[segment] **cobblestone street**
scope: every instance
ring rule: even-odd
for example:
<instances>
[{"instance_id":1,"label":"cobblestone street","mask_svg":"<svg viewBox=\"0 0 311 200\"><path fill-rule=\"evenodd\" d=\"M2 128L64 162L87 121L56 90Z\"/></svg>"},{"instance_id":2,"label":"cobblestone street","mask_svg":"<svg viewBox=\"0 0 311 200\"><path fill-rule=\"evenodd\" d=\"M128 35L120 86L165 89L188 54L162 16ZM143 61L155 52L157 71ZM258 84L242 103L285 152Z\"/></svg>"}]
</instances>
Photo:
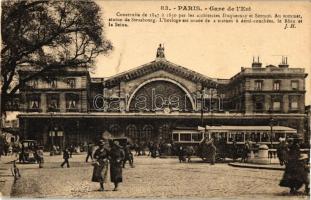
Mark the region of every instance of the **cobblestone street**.
<instances>
[{"instance_id":1,"label":"cobblestone street","mask_svg":"<svg viewBox=\"0 0 311 200\"><path fill-rule=\"evenodd\" d=\"M99 184L91 182L92 168L91 163L84 163L85 155L75 155L70 160L71 168L61 168L62 156L57 156L51 157L46 155L44 168L39 169L37 164L32 164L18 165L21 171L22 177L14 185L11 193L12 197L66 197L73 198L77 197L90 198L175 198L187 198L238 197L248 199L253 197L272 198L301 199L307 199L307 196L292 196L288 195L288 189L279 187L278 184L283 172L279 171L238 168L231 167L226 164L217 164L213 166L209 164L198 162L199 160L193 163L178 163L177 159L168 158L166 159L153 159L147 156L141 157L135 157L135 168L130 168L128 164L123 172L124 178L119 191L112 191L114 185L109 181L105 186L105 192L98 192Z\"/></svg>"}]
</instances>

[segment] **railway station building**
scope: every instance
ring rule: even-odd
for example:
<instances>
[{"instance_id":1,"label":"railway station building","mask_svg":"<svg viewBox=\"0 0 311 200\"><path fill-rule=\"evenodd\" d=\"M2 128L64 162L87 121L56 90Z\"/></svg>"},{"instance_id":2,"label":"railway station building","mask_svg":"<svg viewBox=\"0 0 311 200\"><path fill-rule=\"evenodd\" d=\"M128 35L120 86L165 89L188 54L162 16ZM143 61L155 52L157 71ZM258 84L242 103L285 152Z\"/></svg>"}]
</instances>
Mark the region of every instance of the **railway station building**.
<instances>
[{"instance_id":1,"label":"railway station building","mask_svg":"<svg viewBox=\"0 0 311 200\"><path fill-rule=\"evenodd\" d=\"M22 138L33 139L46 146L53 144L62 146L69 144L77 144L94 141L106 134L115 137L127 137L136 142L159 141L170 141L172 132L177 127L189 127L221 125L234 126L286 126L297 130L298 134L307 139L304 121L306 117L305 106L305 82L306 74L304 68L290 67L285 58L279 66L272 65L262 66L259 60L253 62L249 67L243 68L229 79L212 78L171 62L165 58L164 48L160 46L157 51L155 60L132 69L107 78L92 78L86 68L81 67L59 72L50 72L39 78L33 79L20 89L19 114L20 133ZM18 72L21 78L31 75L35 70L28 69Z\"/></svg>"}]
</instances>

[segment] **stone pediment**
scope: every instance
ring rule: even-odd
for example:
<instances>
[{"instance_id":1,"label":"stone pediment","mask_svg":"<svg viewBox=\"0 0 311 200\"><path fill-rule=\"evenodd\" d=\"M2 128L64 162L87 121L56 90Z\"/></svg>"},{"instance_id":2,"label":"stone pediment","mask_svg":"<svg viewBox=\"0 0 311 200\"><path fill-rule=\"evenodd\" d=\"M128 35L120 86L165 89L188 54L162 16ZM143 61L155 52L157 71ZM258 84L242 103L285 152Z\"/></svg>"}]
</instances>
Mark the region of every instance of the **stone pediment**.
<instances>
[{"instance_id":1,"label":"stone pediment","mask_svg":"<svg viewBox=\"0 0 311 200\"><path fill-rule=\"evenodd\" d=\"M131 70L120 73L106 79L105 82L106 87L111 87L117 85L122 81L128 81L133 80L146 75L149 74L153 73L157 71L163 70L175 75L197 83L202 83L203 85L212 87L216 86L217 82L216 80L199 73L181 66L168 61L165 59L156 59L156 60L140 66Z\"/></svg>"}]
</instances>

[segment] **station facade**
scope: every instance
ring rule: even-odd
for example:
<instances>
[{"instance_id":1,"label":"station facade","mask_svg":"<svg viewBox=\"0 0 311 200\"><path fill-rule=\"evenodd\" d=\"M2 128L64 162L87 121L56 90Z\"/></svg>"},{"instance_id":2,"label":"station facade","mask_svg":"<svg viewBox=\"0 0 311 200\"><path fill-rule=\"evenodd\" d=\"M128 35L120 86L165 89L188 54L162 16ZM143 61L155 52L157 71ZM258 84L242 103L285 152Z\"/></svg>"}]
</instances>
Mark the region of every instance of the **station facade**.
<instances>
[{"instance_id":1,"label":"station facade","mask_svg":"<svg viewBox=\"0 0 311 200\"><path fill-rule=\"evenodd\" d=\"M151 62L108 78L91 78L87 69L82 67L59 72L49 72L40 77L29 82L20 90L19 119L21 138L36 139L42 144L48 146L52 144L62 146L87 142L94 142L104 135L110 135L114 137L127 137L136 142L161 141L170 141L172 132L176 127L192 127L210 125L255 125L286 126L296 129L299 134L306 138L304 124L306 118L305 109L305 79L307 75L303 68L291 68L287 63L287 59L283 59L282 63L277 66L270 65L263 67L259 60L253 62L249 68L241 68L241 71L229 79L212 78L173 63L165 59L164 48L160 46L157 51L156 59ZM21 78L28 76L36 71L30 70L18 71Z\"/></svg>"}]
</instances>

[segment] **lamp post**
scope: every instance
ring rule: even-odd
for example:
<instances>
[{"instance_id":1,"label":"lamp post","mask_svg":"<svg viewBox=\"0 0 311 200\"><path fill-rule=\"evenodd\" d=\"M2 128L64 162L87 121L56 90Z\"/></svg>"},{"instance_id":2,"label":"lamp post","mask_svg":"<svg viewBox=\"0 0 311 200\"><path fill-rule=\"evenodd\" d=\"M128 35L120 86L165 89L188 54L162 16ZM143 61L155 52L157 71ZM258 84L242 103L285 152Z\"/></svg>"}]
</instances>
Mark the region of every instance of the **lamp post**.
<instances>
[{"instance_id":1,"label":"lamp post","mask_svg":"<svg viewBox=\"0 0 311 200\"><path fill-rule=\"evenodd\" d=\"M51 138L51 143L53 149L54 143L54 134L53 121L52 122L53 116L53 112L51 112L50 115L50 128L49 135Z\"/></svg>"},{"instance_id":2,"label":"lamp post","mask_svg":"<svg viewBox=\"0 0 311 200\"><path fill-rule=\"evenodd\" d=\"M203 128L204 124L204 119L203 118L204 110L203 105L204 107L204 88L202 85L201 96L201 125Z\"/></svg>"},{"instance_id":3,"label":"lamp post","mask_svg":"<svg viewBox=\"0 0 311 200\"><path fill-rule=\"evenodd\" d=\"M275 119L271 117L270 122L270 139L271 145L272 147L272 141L273 143L272 139L273 135L273 128L275 121Z\"/></svg>"}]
</instances>

